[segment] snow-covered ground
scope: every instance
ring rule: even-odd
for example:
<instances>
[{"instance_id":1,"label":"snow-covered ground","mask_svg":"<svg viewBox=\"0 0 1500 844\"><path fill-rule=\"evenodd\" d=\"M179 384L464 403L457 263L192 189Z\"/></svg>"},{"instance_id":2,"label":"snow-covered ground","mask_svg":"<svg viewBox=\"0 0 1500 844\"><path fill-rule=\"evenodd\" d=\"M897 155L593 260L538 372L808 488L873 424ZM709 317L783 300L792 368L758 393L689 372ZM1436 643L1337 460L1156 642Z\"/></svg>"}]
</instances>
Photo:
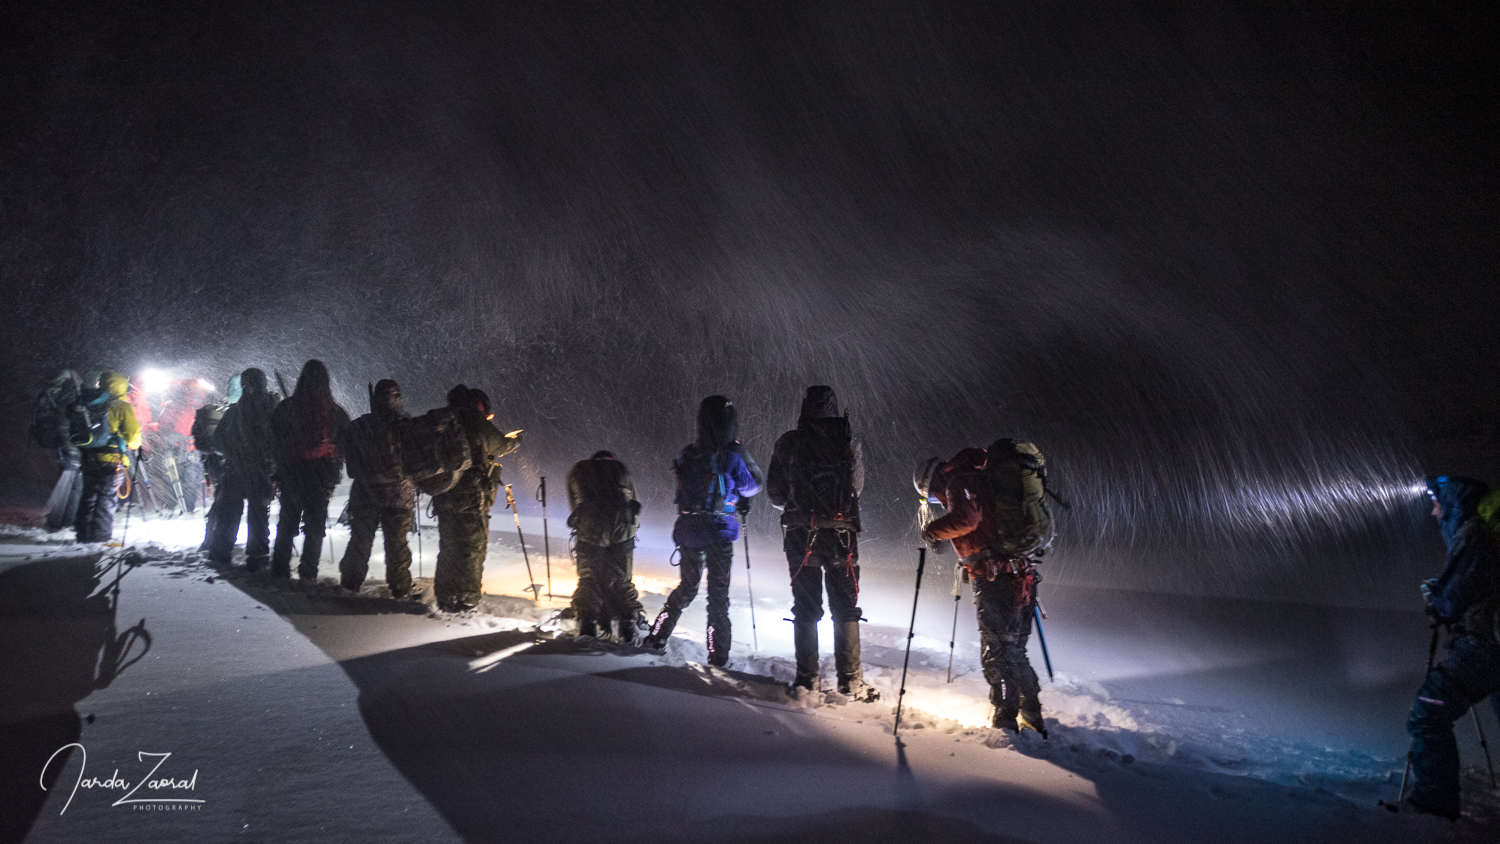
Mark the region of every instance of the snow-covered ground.
<instances>
[{"instance_id":1,"label":"snow-covered ground","mask_svg":"<svg viewBox=\"0 0 1500 844\"><path fill-rule=\"evenodd\" d=\"M1424 657L1424 628L1399 614L1050 589L1048 637L1058 677L1043 687L1051 740L991 730L968 600L961 601L953 682L946 681L954 599L929 577L922 594L898 743L891 733L911 605L911 584L871 575L864 592L866 676L885 696L879 704L854 704L833 693L790 698L789 593L772 538L756 536L754 634L738 558L734 591L736 645L727 671L704 666L701 601L689 610L665 655L573 638L557 614L566 598L531 600L513 520L497 513L481 610L455 617L422 602L390 600L374 578L357 597L328 582L306 591L200 561L201 518L131 519L128 555L22 527L0 532L0 630L3 634L4 797L7 832L30 841L1247 841L1494 841L1500 802L1471 738L1464 738L1466 817L1458 824L1377 809L1400 785L1404 711ZM652 613L676 580L665 549L647 533L637 554L638 584ZM572 591L565 539L553 534L552 594ZM523 522L535 581L547 582L538 522ZM423 535L421 573L430 579L436 532ZM348 532L333 530L334 552L342 554ZM50 757L51 791L37 785ZM382 574L378 543L371 578ZM321 575L337 577L328 555Z\"/></svg>"}]
</instances>

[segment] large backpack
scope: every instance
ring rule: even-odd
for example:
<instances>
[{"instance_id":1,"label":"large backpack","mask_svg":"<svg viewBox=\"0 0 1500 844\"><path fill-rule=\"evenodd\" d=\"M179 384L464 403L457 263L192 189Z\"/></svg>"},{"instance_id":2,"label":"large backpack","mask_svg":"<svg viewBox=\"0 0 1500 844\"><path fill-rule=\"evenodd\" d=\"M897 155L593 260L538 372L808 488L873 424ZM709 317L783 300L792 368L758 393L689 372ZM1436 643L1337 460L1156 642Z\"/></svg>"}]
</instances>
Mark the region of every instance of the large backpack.
<instances>
[{"instance_id":1,"label":"large backpack","mask_svg":"<svg viewBox=\"0 0 1500 844\"><path fill-rule=\"evenodd\" d=\"M60 377L47 386L37 397L28 431L32 440L42 447L51 449L64 448L71 444L70 408L78 399L78 385L74 378Z\"/></svg>"},{"instance_id":2,"label":"large backpack","mask_svg":"<svg viewBox=\"0 0 1500 844\"><path fill-rule=\"evenodd\" d=\"M1054 537L1053 519L1046 501L1046 464L1042 453L1031 443L1002 438L991 444L987 450L988 458L984 472L991 488L994 518L1004 553L1018 557L1039 557L1047 551Z\"/></svg>"},{"instance_id":3,"label":"large backpack","mask_svg":"<svg viewBox=\"0 0 1500 844\"><path fill-rule=\"evenodd\" d=\"M847 417L831 417L810 422L799 427L787 456L788 508L808 520L808 527L859 531L858 495L854 485L855 455L849 423Z\"/></svg>"},{"instance_id":4,"label":"large backpack","mask_svg":"<svg viewBox=\"0 0 1500 844\"><path fill-rule=\"evenodd\" d=\"M79 449L99 449L112 448L122 450L110 429L108 418L108 407L111 397L105 389L83 390L77 400L67 408L70 443Z\"/></svg>"},{"instance_id":5,"label":"large backpack","mask_svg":"<svg viewBox=\"0 0 1500 844\"><path fill-rule=\"evenodd\" d=\"M399 483L405 477L402 442L403 420L389 416L379 417L372 413L356 419L346 433L344 452L349 476L366 484L378 485Z\"/></svg>"},{"instance_id":6,"label":"large backpack","mask_svg":"<svg viewBox=\"0 0 1500 844\"><path fill-rule=\"evenodd\" d=\"M636 535L641 504L629 497L629 476L622 465L613 460L589 460L582 463L569 474L570 495L575 489L581 500L577 508L570 513L567 523L575 532L578 541L589 545L608 546L628 541Z\"/></svg>"},{"instance_id":7,"label":"large backpack","mask_svg":"<svg viewBox=\"0 0 1500 844\"><path fill-rule=\"evenodd\" d=\"M431 495L439 495L452 489L464 472L473 466L473 451L465 428L457 413L452 408L444 407L432 410L421 416L406 420L401 427L401 449L405 472L414 481L421 492Z\"/></svg>"},{"instance_id":8,"label":"large backpack","mask_svg":"<svg viewBox=\"0 0 1500 844\"><path fill-rule=\"evenodd\" d=\"M212 454L220 452L213 439L220 422L230 406L228 403L213 403L201 407L196 410L191 433L195 450L203 454Z\"/></svg>"},{"instance_id":9,"label":"large backpack","mask_svg":"<svg viewBox=\"0 0 1500 844\"><path fill-rule=\"evenodd\" d=\"M729 511L726 504L728 485L727 463L730 451L713 452L703 449L695 443L684 449L674 463L678 484L676 500L680 513L723 515Z\"/></svg>"}]
</instances>

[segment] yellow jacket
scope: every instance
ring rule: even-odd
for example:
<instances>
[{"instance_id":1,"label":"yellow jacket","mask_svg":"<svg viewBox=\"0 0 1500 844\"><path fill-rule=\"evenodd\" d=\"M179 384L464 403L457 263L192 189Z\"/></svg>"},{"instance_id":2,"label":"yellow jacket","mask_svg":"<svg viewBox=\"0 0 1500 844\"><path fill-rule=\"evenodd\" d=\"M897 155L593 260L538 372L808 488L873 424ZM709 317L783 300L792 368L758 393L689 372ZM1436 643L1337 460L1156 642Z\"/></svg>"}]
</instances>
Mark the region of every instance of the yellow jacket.
<instances>
[{"instance_id":1,"label":"yellow jacket","mask_svg":"<svg viewBox=\"0 0 1500 844\"><path fill-rule=\"evenodd\" d=\"M107 405L107 419L110 434L116 441L124 444L125 453L110 448L85 451L86 456L98 462L116 463L126 466L130 465L128 452L140 448L142 441L142 433L133 408L126 399L129 386L127 377L117 372L105 372L100 379L100 386L108 392L111 397Z\"/></svg>"}]
</instances>

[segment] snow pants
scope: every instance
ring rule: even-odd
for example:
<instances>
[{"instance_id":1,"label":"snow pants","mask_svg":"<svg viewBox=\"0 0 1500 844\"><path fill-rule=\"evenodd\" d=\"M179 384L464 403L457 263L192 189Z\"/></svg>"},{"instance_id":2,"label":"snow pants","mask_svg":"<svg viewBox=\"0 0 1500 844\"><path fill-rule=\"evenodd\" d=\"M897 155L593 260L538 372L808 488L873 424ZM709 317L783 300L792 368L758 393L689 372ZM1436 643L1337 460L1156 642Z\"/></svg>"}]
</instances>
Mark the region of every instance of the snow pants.
<instances>
[{"instance_id":1,"label":"snow pants","mask_svg":"<svg viewBox=\"0 0 1500 844\"><path fill-rule=\"evenodd\" d=\"M635 539L603 547L579 541L574 549L579 580L571 603L582 630L590 621L607 633L614 621L633 623L643 611L638 592L633 583L633 550Z\"/></svg>"},{"instance_id":2,"label":"snow pants","mask_svg":"<svg viewBox=\"0 0 1500 844\"><path fill-rule=\"evenodd\" d=\"M440 608L449 611L470 609L478 605L482 592L482 576L489 538L489 508L455 505L440 496L433 499L439 534L439 547L434 576L434 596Z\"/></svg>"},{"instance_id":3,"label":"snow pants","mask_svg":"<svg viewBox=\"0 0 1500 844\"><path fill-rule=\"evenodd\" d=\"M401 508L382 508L363 502L358 502L351 496L349 515L350 521L350 540L344 556L339 564L341 583L346 589L357 590L362 585L368 573L368 566L377 528L382 531L385 556L385 578L393 597L403 597L411 591L411 553L407 537L413 526L414 511Z\"/></svg>"},{"instance_id":4,"label":"snow pants","mask_svg":"<svg viewBox=\"0 0 1500 844\"><path fill-rule=\"evenodd\" d=\"M82 467L82 488L75 521L75 530L78 542L107 542L111 539L114 517L119 500L117 496L125 471L120 464L96 460L84 460Z\"/></svg>"},{"instance_id":5,"label":"snow pants","mask_svg":"<svg viewBox=\"0 0 1500 844\"><path fill-rule=\"evenodd\" d=\"M1431 671L1418 691L1409 716L1407 728L1412 740L1412 772L1414 783L1409 799L1423 808L1437 813L1456 816L1460 806L1460 762L1453 724L1486 697L1500 693L1500 644L1474 635L1463 635L1451 642L1443 662ZM1500 698L1491 702L1500 718Z\"/></svg>"},{"instance_id":6,"label":"snow pants","mask_svg":"<svg viewBox=\"0 0 1500 844\"><path fill-rule=\"evenodd\" d=\"M783 548L788 561L793 599L792 615L795 623L815 623L823 619L823 592L826 585L829 609L835 623L860 621L862 610L857 606L859 575L857 537L852 531L817 530L796 528L786 531Z\"/></svg>"},{"instance_id":7,"label":"snow pants","mask_svg":"<svg viewBox=\"0 0 1500 844\"><path fill-rule=\"evenodd\" d=\"M1037 724L1042 723L1039 698L1040 686L1038 676L1029 662L1026 649L1032 626L1032 603L1017 608L1016 603L1024 584L1021 578L1001 572L992 582L978 576L972 580L981 644L981 662L984 675L991 688L991 701L1001 717L1012 718L1019 712L1025 712Z\"/></svg>"},{"instance_id":8,"label":"snow pants","mask_svg":"<svg viewBox=\"0 0 1500 844\"><path fill-rule=\"evenodd\" d=\"M271 559L271 573L273 577L289 578L294 539L300 528L304 538L298 569L299 578L310 582L316 580L326 526L328 507L333 491L316 482L294 477L282 481L280 493L281 508L278 520L275 544Z\"/></svg>"},{"instance_id":9,"label":"snow pants","mask_svg":"<svg viewBox=\"0 0 1500 844\"><path fill-rule=\"evenodd\" d=\"M708 577L707 635L710 664L721 665L725 663L732 644L732 634L729 613L729 592L734 548L733 543L725 542L699 548L681 548L680 583L668 597L661 615L653 626L652 635L655 640L663 642L668 638L682 612L696 598L705 569Z\"/></svg>"},{"instance_id":10,"label":"snow pants","mask_svg":"<svg viewBox=\"0 0 1500 844\"><path fill-rule=\"evenodd\" d=\"M231 558L241 519L243 513L247 520L246 567L248 571L256 571L265 567L270 560L269 506L272 496L271 485L267 478L257 485L226 476L216 491L216 497L209 516L209 559L217 563L227 564Z\"/></svg>"}]
</instances>

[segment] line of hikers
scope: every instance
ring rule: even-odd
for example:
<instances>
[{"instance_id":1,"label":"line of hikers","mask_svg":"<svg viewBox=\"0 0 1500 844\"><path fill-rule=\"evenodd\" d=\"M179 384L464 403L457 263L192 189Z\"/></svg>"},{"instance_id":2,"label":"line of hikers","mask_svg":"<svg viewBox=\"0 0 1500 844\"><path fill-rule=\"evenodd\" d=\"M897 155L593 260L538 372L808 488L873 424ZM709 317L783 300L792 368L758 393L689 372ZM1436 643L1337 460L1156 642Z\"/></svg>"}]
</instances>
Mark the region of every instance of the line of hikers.
<instances>
[{"instance_id":1,"label":"line of hikers","mask_svg":"<svg viewBox=\"0 0 1500 844\"><path fill-rule=\"evenodd\" d=\"M441 539L433 596L445 611L472 609L479 601L490 514L502 476L498 459L518 447L520 431L503 435L493 424L487 395L460 384L448 392L448 405L413 419L404 414L399 385L388 379L371 386L370 412L351 422L333 399L325 365L312 359L285 401L269 391L264 371L247 368L227 392L238 400L200 408L192 430L216 495L207 520L205 548L213 561L228 563L242 513L248 511L247 568L289 579L294 536L305 535L298 572L305 581L316 577L328 506L343 464L353 480L350 502L351 541L339 568L343 586L356 590L364 581L376 528L384 533L388 584L394 597L411 594L409 534L418 490L432 494ZM579 581L571 602L581 633L661 649L708 574L707 643L709 664L724 666L733 643L728 604L734 544L753 497L764 488L780 517L793 595L795 690L819 685L818 634L825 588L833 621L838 691L862 701L879 697L862 679L859 633L859 498L865 484L862 450L830 387L808 387L795 426L778 439L766 474L738 441L738 417L731 400L711 395L698 406L695 437L672 462L677 482L673 539L680 553L681 580L648 630L633 580L633 552L641 508L628 470L610 451L599 451L569 469L567 485ZM972 583L994 726L1045 732L1036 674L1025 654L1037 603L1038 563L1054 539L1045 460L1033 444L1000 438L985 448L965 448L949 460L928 459L913 474L925 542L953 541L964 579ZM1442 574L1420 584L1433 624L1433 659L1440 629L1450 632L1447 656L1425 676L1409 715L1411 791L1407 806L1453 819L1459 812L1459 762L1452 724L1500 687L1500 493L1469 477L1429 477L1427 487L1448 553ZM108 371L90 391L70 372L52 382L38 406L59 405L54 415L39 412L32 435L58 447L60 465L81 477L75 528L82 543L109 540L117 494L142 440L123 374ZM279 491L282 506L274 550L269 543L268 504ZM947 514L933 521L927 505L940 504Z\"/></svg>"},{"instance_id":2,"label":"line of hikers","mask_svg":"<svg viewBox=\"0 0 1500 844\"><path fill-rule=\"evenodd\" d=\"M431 494L440 536L433 595L441 610L461 611L478 605L490 514L501 482L500 458L518 447L520 431L504 435L492 423L488 396L462 384L449 391L447 406L412 419L404 412L399 384L385 379L370 388L370 412L352 421L333 399L326 366L312 359L285 400L270 390L263 370L250 368L231 379L223 401L200 408L192 431L215 495L207 519L204 549L214 563L229 563L242 516L247 520L246 569L289 580L294 536L304 535L298 573L305 582L315 579L332 494L344 466L353 480L349 502L350 542L339 565L341 584L352 590L363 585L377 528L384 534L387 585L395 598L412 594L409 542L418 490ZM580 634L662 649L706 576L708 663L726 666L733 642L728 603L734 545L753 498L763 489L779 511L792 590L796 672L792 689L816 690L819 677L818 625L824 614L824 590L833 621L837 689L856 700L876 701L879 692L864 682L860 659L859 504L865 477L862 449L830 386L808 387L795 426L778 439L766 474L738 440L738 411L728 397L711 395L698 405L695 437L674 459L677 517L672 531L682 578L648 628L633 580L633 552L641 508L629 471L609 450L572 465L566 481L578 581L571 603ZM984 667L998 726L1044 731L1037 676L1025 656L1038 580L1035 564L1051 544L1052 524L1045 497L1045 461L1031 444L998 439L989 449L967 448L948 461L927 460L913 478L922 502L944 505L948 515L924 525L923 538L931 544L953 539L977 606ZM76 522L80 542L108 540L117 492L140 440L123 375L106 372L97 437L82 445L85 493ZM274 548L269 539L269 504L279 494L281 507Z\"/></svg>"}]
</instances>

